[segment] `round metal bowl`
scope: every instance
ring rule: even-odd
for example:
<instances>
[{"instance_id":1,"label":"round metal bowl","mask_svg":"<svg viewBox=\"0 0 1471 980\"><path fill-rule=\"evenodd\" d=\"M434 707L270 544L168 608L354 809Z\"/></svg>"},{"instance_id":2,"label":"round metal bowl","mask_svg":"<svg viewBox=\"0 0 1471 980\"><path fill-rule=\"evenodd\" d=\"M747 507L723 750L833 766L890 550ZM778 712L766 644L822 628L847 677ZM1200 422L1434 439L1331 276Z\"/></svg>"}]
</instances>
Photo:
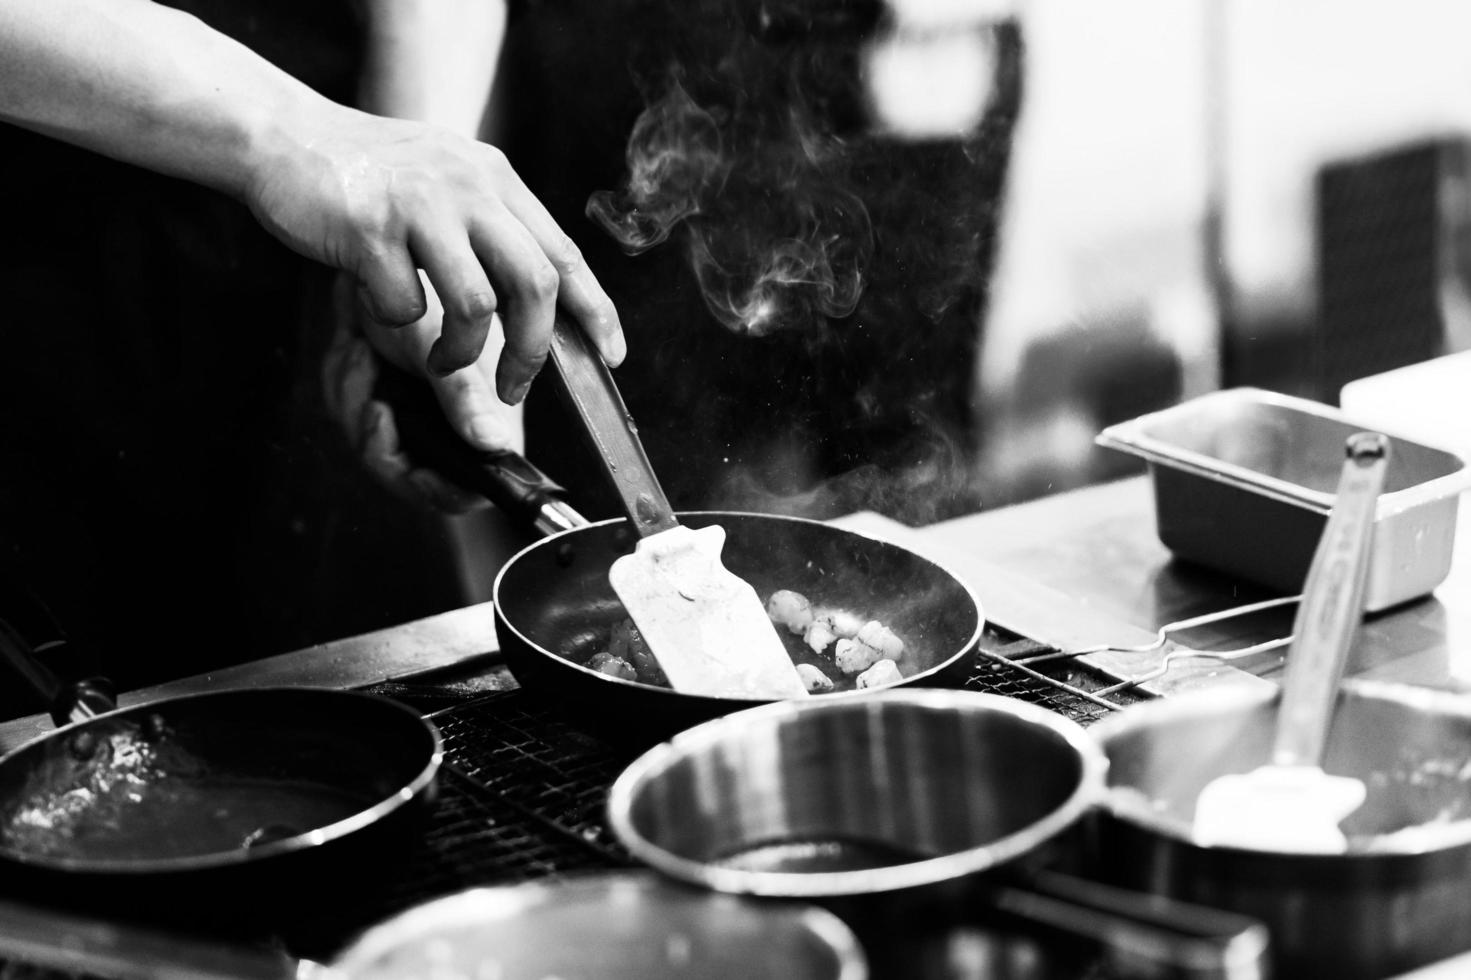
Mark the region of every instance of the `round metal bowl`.
<instances>
[{"instance_id":1,"label":"round metal bowl","mask_svg":"<svg viewBox=\"0 0 1471 980\"><path fill-rule=\"evenodd\" d=\"M756 978L803 980L864 980L868 969L855 937L839 919L817 907L795 903L759 903L687 888L646 873L595 874L558 883L540 882L473 889L417 906L369 929L332 962L333 975L362 980L410 977L494 977L498 980L544 980L551 977L597 977L612 980L654 980L695 977L729 980Z\"/></svg>"},{"instance_id":2,"label":"round metal bowl","mask_svg":"<svg viewBox=\"0 0 1471 980\"><path fill-rule=\"evenodd\" d=\"M1027 856L1075 824L1100 797L1104 766L1102 755L1078 725L1043 709L998 696L962 691L907 689L865 698L779 702L737 713L690 729L645 753L624 771L609 793L610 826L635 857L678 879L724 892L783 897L833 897L892 893L955 881Z\"/></svg>"}]
</instances>

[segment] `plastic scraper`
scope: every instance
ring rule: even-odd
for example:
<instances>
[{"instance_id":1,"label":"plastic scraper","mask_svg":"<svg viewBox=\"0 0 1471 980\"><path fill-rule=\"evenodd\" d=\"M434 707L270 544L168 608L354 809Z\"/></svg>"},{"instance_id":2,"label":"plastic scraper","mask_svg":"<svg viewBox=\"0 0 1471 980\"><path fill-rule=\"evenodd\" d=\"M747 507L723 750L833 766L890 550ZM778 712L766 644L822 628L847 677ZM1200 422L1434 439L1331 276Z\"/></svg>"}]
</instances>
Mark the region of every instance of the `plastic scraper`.
<instances>
[{"instance_id":1,"label":"plastic scraper","mask_svg":"<svg viewBox=\"0 0 1471 980\"><path fill-rule=\"evenodd\" d=\"M1376 506L1388 464L1389 440L1377 433L1358 433L1348 438L1345 460L1329 518L1310 565L1296 619L1282 687L1270 763L1247 773L1221 776L1207 784L1196 801L1194 836L1198 843L1297 853L1340 853L1348 844L1338 824L1362 804L1367 790L1361 779L1325 773L1321 766L1328 731L1347 654L1361 617Z\"/></svg>"},{"instance_id":2,"label":"plastic scraper","mask_svg":"<svg viewBox=\"0 0 1471 980\"><path fill-rule=\"evenodd\" d=\"M558 317L550 351L566 399L577 412L639 538L634 551L615 560L609 574L611 584L673 688L684 693L761 700L806 696L807 690L754 588L721 564L725 530L716 525L693 529L679 524L645 454L632 419L604 362L577 327Z\"/></svg>"}]
</instances>

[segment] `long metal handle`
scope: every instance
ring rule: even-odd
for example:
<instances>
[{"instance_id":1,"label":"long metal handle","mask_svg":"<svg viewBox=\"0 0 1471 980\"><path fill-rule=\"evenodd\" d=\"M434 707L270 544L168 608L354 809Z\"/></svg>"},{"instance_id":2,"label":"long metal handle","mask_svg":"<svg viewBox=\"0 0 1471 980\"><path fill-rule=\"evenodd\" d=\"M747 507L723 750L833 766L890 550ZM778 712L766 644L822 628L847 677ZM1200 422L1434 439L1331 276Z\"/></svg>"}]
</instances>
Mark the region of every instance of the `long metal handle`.
<instances>
[{"instance_id":1,"label":"long metal handle","mask_svg":"<svg viewBox=\"0 0 1471 980\"><path fill-rule=\"evenodd\" d=\"M1346 454L1332 510L1310 566L1293 630L1294 638L1287 658L1273 752L1274 765L1320 765L1339 684L1352 640L1361 620L1376 506L1384 481L1389 455L1389 440L1379 433L1356 433L1347 440Z\"/></svg>"},{"instance_id":2,"label":"long metal handle","mask_svg":"<svg viewBox=\"0 0 1471 980\"><path fill-rule=\"evenodd\" d=\"M1193 980L1260 980L1267 975L1268 930L1261 922L1243 915L1118 888L1059 872L1039 871L1015 887L1002 887L989 898L992 908L1070 936L1088 938L1110 951L1119 965L1128 964L1128 975L1171 977Z\"/></svg>"},{"instance_id":3,"label":"long metal handle","mask_svg":"<svg viewBox=\"0 0 1471 980\"><path fill-rule=\"evenodd\" d=\"M579 416L592 446L614 486L629 519L642 538L677 526L677 521L637 435L637 428L605 363L579 328L559 316L556 320L550 354L563 397Z\"/></svg>"}]
</instances>

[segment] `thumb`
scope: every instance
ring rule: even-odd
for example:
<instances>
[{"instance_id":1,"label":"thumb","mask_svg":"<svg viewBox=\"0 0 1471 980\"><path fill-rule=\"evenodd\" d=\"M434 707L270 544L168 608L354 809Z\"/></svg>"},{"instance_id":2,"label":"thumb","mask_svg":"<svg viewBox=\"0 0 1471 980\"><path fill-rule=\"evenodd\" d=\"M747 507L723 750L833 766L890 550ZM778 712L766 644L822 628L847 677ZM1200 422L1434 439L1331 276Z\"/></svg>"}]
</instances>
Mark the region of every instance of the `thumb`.
<instances>
[{"instance_id":1,"label":"thumb","mask_svg":"<svg viewBox=\"0 0 1471 980\"><path fill-rule=\"evenodd\" d=\"M430 378L430 384L448 421L462 439L479 450L524 452L524 437L521 406L507 406L500 400L489 382L475 364L441 378Z\"/></svg>"}]
</instances>

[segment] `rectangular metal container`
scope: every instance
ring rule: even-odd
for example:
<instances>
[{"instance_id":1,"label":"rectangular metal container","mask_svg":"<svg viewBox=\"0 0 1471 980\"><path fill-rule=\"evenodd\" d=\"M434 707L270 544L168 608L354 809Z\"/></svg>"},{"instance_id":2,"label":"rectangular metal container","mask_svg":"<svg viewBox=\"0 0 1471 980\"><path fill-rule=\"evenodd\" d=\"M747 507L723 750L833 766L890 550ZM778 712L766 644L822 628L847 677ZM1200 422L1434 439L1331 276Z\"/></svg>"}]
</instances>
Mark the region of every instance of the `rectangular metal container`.
<instances>
[{"instance_id":1,"label":"rectangular metal container","mask_svg":"<svg viewBox=\"0 0 1471 980\"><path fill-rule=\"evenodd\" d=\"M1286 592L1299 592L1334 498L1348 435L1366 429L1334 408L1314 401L1251 388L1236 388L1213 393L1107 428L1096 437L1098 444L1142 457L1152 474L1158 537L1175 555ZM1366 600L1366 611L1378 611L1429 593L1448 575L1452 554L1459 494L1471 484L1466 462L1454 454L1387 433L1391 438L1391 461L1377 509Z\"/></svg>"}]
</instances>

